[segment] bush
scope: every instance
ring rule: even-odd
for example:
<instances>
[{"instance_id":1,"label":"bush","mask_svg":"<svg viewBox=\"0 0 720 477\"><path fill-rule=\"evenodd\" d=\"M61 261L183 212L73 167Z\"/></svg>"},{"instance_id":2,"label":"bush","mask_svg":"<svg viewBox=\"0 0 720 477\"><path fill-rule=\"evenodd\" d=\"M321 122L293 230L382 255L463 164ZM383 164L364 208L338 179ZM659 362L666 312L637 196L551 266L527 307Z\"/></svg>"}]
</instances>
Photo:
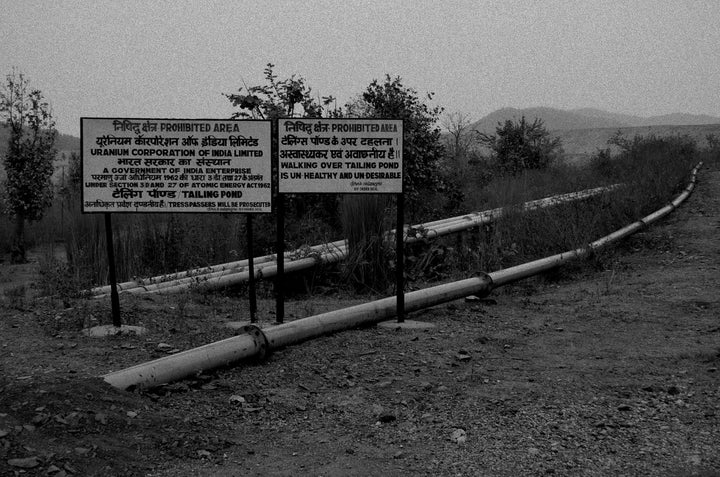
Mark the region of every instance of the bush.
<instances>
[{"instance_id":1,"label":"bush","mask_svg":"<svg viewBox=\"0 0 720 477\"><path fill-rule=\"evenodd\" d=\"M366 104L369 117L399 119L404 120L403 161L403 183L407 215L415 222L433 211L433 203L428 200L428 196L438 193L446 196L449 192L458 191L448 183L441 167L441 163L445 156L445 149L441 139L441 130L437 125L443 108L431 107L419 97L417 91L404 85L400 77L391 78L388 74L383 82L375 80L368 86L362 97ZM426 98L432 99L432 92Z\"/></svg>"},{"instance_id":2,"label":"bush","mask_svg":"<svg viewBox=\"0 0 720 477\"><path fill-rule=\"evenodd\" d=\"M549 133L544 126L542 120L537 118L531 123L527 122L524 115L518 123L508 119L504 124L498 124L495 135L489 135L482 133L479 136L480 143L492 150L492 160L497 170L502 174L516 175L527 169L546 169L562 152L561 142L560 138L551 138Z\"/></svg>"},{"instance_id":3,"label":"bush","mask_svg":"<svg viewBox=\"0 0 720 477\"><path fill-rule=\"evenodd\" d=\"M597 175L609 181L625 183L624 201L627 208L627 217L637 219L664 205L684 188L692 168L699 161L698 149L694 140L688 136L679 136L657 137L653 135L645 137L640 135L628 140L618 133L610 142L620 148L620 153L612 159L607 151L598 153L591 162L591 170Z\"/></svg>"}]
</instances>

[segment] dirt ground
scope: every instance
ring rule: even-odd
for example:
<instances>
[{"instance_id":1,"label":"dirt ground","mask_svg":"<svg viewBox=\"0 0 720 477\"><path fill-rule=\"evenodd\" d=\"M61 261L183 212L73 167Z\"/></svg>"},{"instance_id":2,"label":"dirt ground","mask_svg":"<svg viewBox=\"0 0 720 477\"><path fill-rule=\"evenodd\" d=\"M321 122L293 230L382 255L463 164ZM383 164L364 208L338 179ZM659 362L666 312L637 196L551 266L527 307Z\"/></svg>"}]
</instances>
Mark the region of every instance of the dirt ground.
<instances>
[{"instance_id":1,"label":"dirt ground","mask_svg":"<svg viewBox=\"0 0 720 477\"><path fill-rule=\"evenodd\" d=\"M109 302L31 298L11 287L23 273L37 273L37 263L21 268L0 264L0 475L85 476L366 476L370 475L487 476L553 475L592 476L720 476L720 171L701 170L697 190L675 213L595 261L501 289L483 301L459 300L408 316L437 326L428 330L402 330L373 327L338 333L275 352L263 362L245 363L149 391L119 391L105 384L99 375L233 335L224 322L247 317L247 301L224 294L121 298L124 322L148 327L148 335L86 338L81 328L110 321ZM287 303L288 319L316 314L339 304L332 298ZM263 301L260 320L270 324L272 302Z\"/></svg>"}]
</instances>

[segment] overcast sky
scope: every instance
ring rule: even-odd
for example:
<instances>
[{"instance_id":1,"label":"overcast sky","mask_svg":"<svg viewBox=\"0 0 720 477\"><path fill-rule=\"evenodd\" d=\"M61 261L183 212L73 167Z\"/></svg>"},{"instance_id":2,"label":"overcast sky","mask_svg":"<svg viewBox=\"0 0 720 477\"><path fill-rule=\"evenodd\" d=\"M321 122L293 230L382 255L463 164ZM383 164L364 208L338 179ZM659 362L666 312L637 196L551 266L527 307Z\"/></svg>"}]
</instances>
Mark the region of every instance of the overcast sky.
<instances>
[{"instance_id":1,"label":"overcast sky","mask_svg":"<svg viewBox=\"0 0 720 477\"><path fill-rule=\"evenodd\" d=\"M59 1L0 0L0 73L4 77L15 65L51 102L59 131L79 135L80 116L121 117L226 118L234 111L222 93L234 93L243 85L262 84L265 64L272 62L281 78L296 74L305 77L318 96L335 95L341 105L363 91L372 80L397 75L420 93L435 92L434 104L453 112L465 112L477 119L501 107L547 106L560 108L593 107L615 112L646 116L680 112L720 116L720 0L556 0L430 1L420 0L348 1L280 0L190 1Z\"/></svg>"}]
</instances>

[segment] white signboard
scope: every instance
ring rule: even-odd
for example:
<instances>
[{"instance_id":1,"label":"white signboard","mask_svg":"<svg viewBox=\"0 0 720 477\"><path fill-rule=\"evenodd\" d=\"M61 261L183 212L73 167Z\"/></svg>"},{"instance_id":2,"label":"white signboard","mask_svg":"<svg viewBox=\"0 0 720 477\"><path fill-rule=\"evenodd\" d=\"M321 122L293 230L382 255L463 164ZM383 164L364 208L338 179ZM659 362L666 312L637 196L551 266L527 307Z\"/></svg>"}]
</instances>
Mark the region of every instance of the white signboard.
<instances>
[{"instance_id":1,"label":"white signboard","mask_svg":"<svg viewBox=\"0 0 720 477\"><path fill-rule=\"evenodd\" d=\"M278 123L278 143L279 193L402 193L403 165L402 160L403 138L403 120L379 119L280 119Z\"/></svg>"},{"instance_id":2,"label":"white signboard","mask_svg":"<svg viewBox=\"0 0 720 477\"><path fill-rule=\"evenodd\" d=\"M269 121L166 119L81 118L81 136L83 195L82 212L215 212L228 213L271 212L271 126Z\"/></svg>"}]
</instances>

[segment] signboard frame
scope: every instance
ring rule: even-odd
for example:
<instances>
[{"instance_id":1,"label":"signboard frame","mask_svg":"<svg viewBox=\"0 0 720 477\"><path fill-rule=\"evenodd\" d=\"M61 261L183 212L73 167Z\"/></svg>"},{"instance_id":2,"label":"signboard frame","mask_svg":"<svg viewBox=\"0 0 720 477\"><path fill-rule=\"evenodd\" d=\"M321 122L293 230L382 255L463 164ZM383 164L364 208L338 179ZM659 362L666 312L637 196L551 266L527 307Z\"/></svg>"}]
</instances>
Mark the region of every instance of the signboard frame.
<instances>
[{"instance_id":1,"label":"signboard frame","mask_svg":"<svg viewBox=\"0 0 720 477\"><path fill-rule=\"evenodd\" d=\"M404 120L389 118L282 118L277 120L276 140L277 180L277 203L276 244L278 279L276 283L276 323L284 323L284 292L282 283L284 274L284 194L391 194L397 197L396 242L397 266L396 275L397 322L404 323ZM291 178L292 170L320 169L321 178L316 178L312 172L307 176L300 172L296 178ZM314 181L310 187L297 187L298 182L304 180ZM351 177L338 177L342 169ZM282 162L291 163L298 159L291 169ZM347 126L334 128L333 123ZM362 177L356 177L355 172L362 172ZM328 123L326 128L318 127L323 123ZM361 181L354 187L352 181Z\"/></svg>"},{"instance_id":2,"label":"signboard frame","mask_svg":"<svg viewBox=\"0 0 720 477\"><path fill-rule=\"evenodd\" d=\"M272 213L276 185L273 175L273 129L271 120L89 117L81 117L81 171L82 175L81 202L81 213ZM136 169L165 170L158 181L129 181L130 174L115 174L104 165L117 165L121 159L125 162L141 165ZM121 138L125 143L115 149L125 148L129 154L116 155L108 154L107 160L100 164L89 162L99 156L88 155L89 151L101 149L98 143L108 144L99 138L103 132L110 136L110 142ZM193 151L191 156L177 157L178 163L172 159L164 160L157 157L137 156L131 153L136 150L167 151L171 146L176 151ZM175 124L200 125L210 126L210 130L197 131L157 131L158 126ZM98 187L106 190L92 194L87 184L109 184L111 180L115 184L149 184L145 187L119 187L110 192L111 187ZM169 193L186 205L198 200L218 207L170 207ZM120 208L114 203L125 202L128 197L136 203L159 203L164 205L151 208L126 207ZM86 203L98 200L114 205L90 210ZM201 164L213 164L212 171L229 171L208 174ZM173 184L173 188L151 188L152 184ZM184 176L184 180L166 181L165 177ZM149 146L136 145L149 140L155 143ZM185 146L183 136L195 140ZM105 179L112 177L109 181L94 181L93 177ZM156 124L154 131L147 128L146 124ZM233 156L240 151L251 156ZM176 173L169 174L171 161ZM214 156L216 150L224 153L222 157ZM137 174L141 176L157 177L157 174ZM161 164L166 167L148 167L153 164ZM193 170L202 172L195 174L184 172ZM245 192L253 190L249 198ZM249 138L242 135L247 133L250 128ZM126 180L114 180L123 176ZM110 193L118 197L106 197ZM155 195L149 201L147 195ZM244 202L253 206L241 206ZM260 137L252 137L255 132ZM124 170L134 170L131 166Z\"/></svg>"},{"instance_id":3,"label":"signboard frame","mask_svg":"<svg viewBox=\"0 0 720 477\"><path fill-rule=\"evenodd\" d=\"M88 117L81 117L81 213L86 214L104 213L111 288L112 323L118 329L122 326L116 275L111 217L112 213L212 213L245 214L247 219L248 250L252 251L252 213L272 213L277 192L274 171L274 126L272 120ZM252 193L247 206L242 206L243 202L228 200L228 207L206 205L195 208L188 206L171 207L170 199L185 199L226 198L239 199L246 195L243 191L251 188L261 190ZM253 258L250 252L249 262L250 310L251 322L255 322L256 305ZM88 166L89 156L108 158L99 165ZM86 202L87 190L91 189L108 189L91 195L94 200ZM200 139L188 134L192 132L213 133ZM143 199L143 193L152 200L132 202L125 199ZM96 149L85 142L91 135ZM143 133L164 133L145 138ZM89 203L97 207L93 210L86 210ZM191 165L194 158L197 167L180 168ZM123 207L115 206L121 201L109 199L122 199ZM106 150L102 148L110 145L119 147ZM118 167L112 168L113 159Z\"/></svg>"}]
</instances>

